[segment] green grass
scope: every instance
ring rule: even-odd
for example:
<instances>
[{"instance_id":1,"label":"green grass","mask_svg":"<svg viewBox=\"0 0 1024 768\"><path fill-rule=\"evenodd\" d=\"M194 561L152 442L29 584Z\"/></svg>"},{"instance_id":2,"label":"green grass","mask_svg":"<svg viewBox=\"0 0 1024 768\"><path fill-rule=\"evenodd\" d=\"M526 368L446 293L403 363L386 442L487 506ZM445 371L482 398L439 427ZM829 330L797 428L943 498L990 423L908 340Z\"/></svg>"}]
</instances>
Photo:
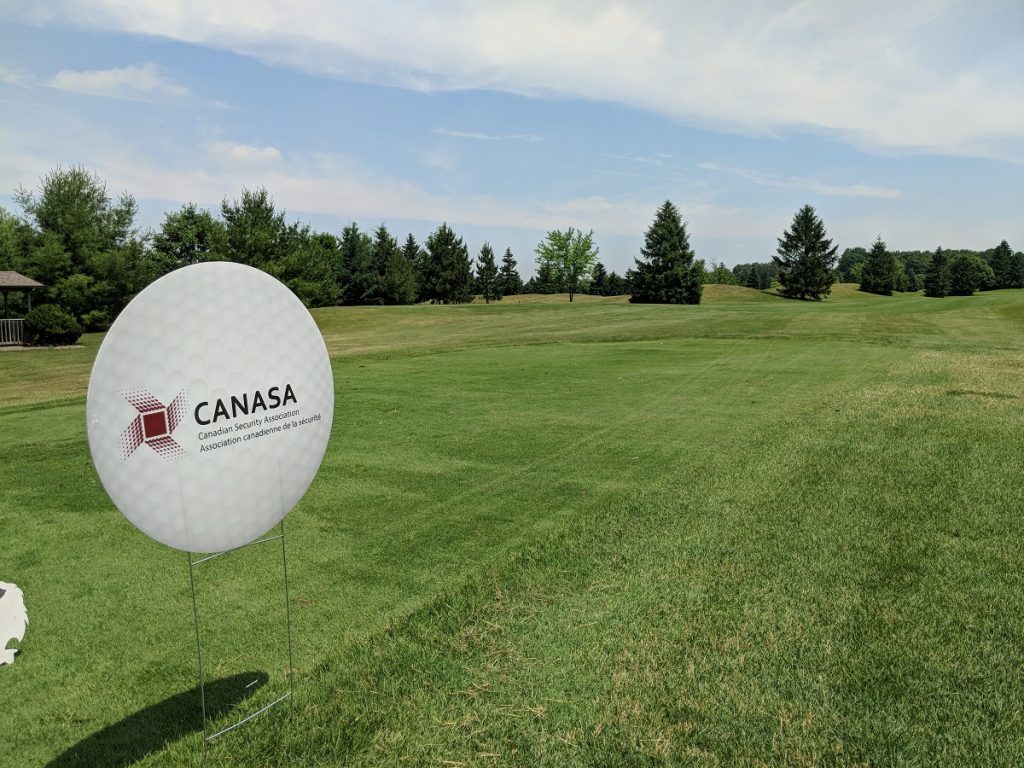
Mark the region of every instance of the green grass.
<instances>
[{"instance_id":1,"label":"green grass","mask_svg":"<svg viewBox=\"0 0 1024 768\"><path fill-rule=\"evenodd\" d=\"M636 306L614 299L441 307L324 309L315 311L334 361L337 399L333 438L319 478L287 520L297 696L294 718L280 710L214 744L209 762L224 765L1017 765L1024 762L1024 541L1020 521L1024 350L1024 291L936 301L917 296L873 297L840 285L823 304L798 303L745 289L710 287L701 307ZM0 745L0 765L66 765L197 765L202 750L194 726L179 725L194 706L194 642L185 556L148 540L114 511L95 478L84 438L84 387L100 337L86 337L82 349L0 353L0 577L24 587L32 621L16 665L0 669L0 709L9 725ZM274 559L249 550L201 576L212 678L259 669L268 679L242 712L284 689Z\"/></svg>"}]
</instances>

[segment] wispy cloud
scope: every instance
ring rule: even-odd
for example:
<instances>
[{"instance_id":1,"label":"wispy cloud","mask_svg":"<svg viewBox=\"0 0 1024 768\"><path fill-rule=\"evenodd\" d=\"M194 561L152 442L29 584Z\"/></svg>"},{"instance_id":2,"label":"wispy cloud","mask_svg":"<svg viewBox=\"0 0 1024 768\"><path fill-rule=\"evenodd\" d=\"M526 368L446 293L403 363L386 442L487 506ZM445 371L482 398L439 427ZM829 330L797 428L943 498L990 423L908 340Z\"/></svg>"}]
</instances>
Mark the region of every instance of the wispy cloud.
<instances>
[{"instance_id":1,"label":"wispy cloud","mask_svg":"<svg viewBox=\"0 0 1024 768\"><path fill-rule=\"evenodd\" d=\"M484 141L517 141L529 143L539 142L543 140L542 136L535 134L491 134L480 132L446 129L444 128L434 128L430 130L435 133L452 137Z\"/></svg>"},{"instance_id":2,"label":"wispy cloud","mask_svg":"<svg viewBox=\"0 0 1024 768\"><path fill-rule=\"evenodd\" d=\"M259 164L274 163L282 159L282 153L274 146L258 146L222 141L212 143L209 148L210 156L218 161L234 163Z\"/></svg>"},{"instance_id":3,"label":"wispy cloud","mask_svg":"<svg viewBox=\"0 0 1024 768\"><path fill-rule=\"evenodd\" d=\"M638 155L631 153L609 153L605 156L612 159L654 166L663 167L667 165L674 159L673 155L666 153L658 153L651 155Z\"/></svg>"},{"instance_id":4,"label":"wispy cloud","mask_svg":"<svg viewBox=\"0 0 1024 768\"><path fill-rule=\"evenodd\" d=\"M708 162L698 163L698 168L737 176L758 185L784 189L803 190L831 196L843 196L888 199L899 199L903 193L899 190L860 183L849 185L838 185L826 183L813 178L783 177L763 173L749 169L728 167Z\"/></svg>"},{"instance_id":5,"label":"wispy cloud","mask_svg":"<svg viewBox=\"0 0 1024 768\"><path fill-rule=\"evenodd\" d=\"M12 68L0 66L0 83L23 88L31 87L35 79L29 72L21 68Z\"/></svg>"},{"instance_id":6,"label":"wispy cloud","mask_svg":"<svg viewBox=\"0 0 1024 768\"><path fill-rule=\"evenodd\" d=\"M44 83L57 89L114 98L133 100L148 100L166 98L178 98L188 96L190 92L188 88L175 82L163 74L155 64L147 62L141 65L135 65L117 68L78 71L64 69Z\"/></svg>"},{"instance_id":7,"label":"wispy cloud","mask_svg":"<svg viewBox=\"0 0 1024 768\"><path fill-rule=\"evenodd\" d=\"M445 193L375 171L353 157L338 153L283 152L273 147L261 147L225 141L206 145L188 154L156 159L144 144L128 143L81 118L70 117L60 121L48 121L30 137L15 137L0 127L0 142L18 149L0 160L0 189L30 188L57 163L78 163L77 152L83 141L90 146L89 166L114 190L127 190L140 199L164 201L172 208L187 200L212 208L245 188L269 188L279 206L293 214L317 214L374 220L405 219L432 222L448 221L455 225L514 228L539 232L570 226L595 229L601 235L640 237L661 199L598 195L512 199L477 193ZM769 225L745 209L680 200L690 225L708 236L758 234L756 228Z\"/></svg>"},{"instance_id":8,"label":"wispy cloud","mask_svg":"<svg viewBox=\"0 0 1024 768\"><path fill-rule=\"evenodd\" d=\"M478 89L590 99L651 110L688 123L756 134L791 129L822 131L865 148L975 155L995 153L1009 142L1018 153L1024 137L1024 57L988 42L965 47L962 22L981 11L953 0L847 0L753 4L739 0L700 4L655 0L625 4L612 0L596 0L585 7L531 0L515 3L467 3L454 0L412 5L390 0L302 0L287 4L261 0L221 4L213 15L206 0L166 3L159 0L55 0L42 11L33 3L10 7L11 17L38 23L60 17L93 26L167 38L228 50L319 75L421 90ZM1004 15L1000 28L1021 28L1024 13L1019 4L1008 3L986 13ZM485 137L466 130L464 138Z\"/></svg>"}]
</instances>

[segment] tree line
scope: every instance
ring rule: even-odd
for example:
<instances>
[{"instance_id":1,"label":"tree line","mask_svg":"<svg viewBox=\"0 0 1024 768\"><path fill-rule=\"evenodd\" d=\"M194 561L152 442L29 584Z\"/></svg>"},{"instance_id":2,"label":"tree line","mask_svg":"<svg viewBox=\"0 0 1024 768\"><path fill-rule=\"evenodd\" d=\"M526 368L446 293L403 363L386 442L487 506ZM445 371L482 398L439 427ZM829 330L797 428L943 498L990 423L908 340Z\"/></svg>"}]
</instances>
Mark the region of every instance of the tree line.
<instances>
[{"instance_id":1,"label":"tree line","mask_svg":"<svg viewBox=\"0 0 1024 768\"><path fill-rule=\"evenodd\" d=\"M629 295L631 302L700 304L704 283L726 283L764 290L775 287L784 296L815 300L825 297L835 281L860 282L862 290L883 294L924 289L926 296L962 295L985 289L1024 287L1024 256L1004 242L987 251L889 251L880 236L871 248L846 248L841 257L812 206L802 206L783 235L771 260L728 267L696 258L678 208L669 200L658 207L633 267L621 276L599 262L593 230L550 230L535 249L535 274L524 283L509 247L499 261L489 242L473 258L462 238L444 222L421 243L410 233L400 243L384 224L369 232L352 223L337 234L316 231L300 221L288 222L266 189L244 190L237 200L224 199L217 215L190 202L167 214L156 233L136 228L137 203L127 192L112 200L102 180L82 167L57 168L42 178L38 193L19 188L14 195L21 217L0 208L0 270L15 270L48 286L37 299L42 313L72 336L73 327L103 331L137 292L166 272L201 261L228 260L263 269L285 283L307 306L463 303L479 297L486 303L521 293L581 293L605 296ZM13 312L25 309L18 294L10 296Z\"/></svg>"}]
</instances>

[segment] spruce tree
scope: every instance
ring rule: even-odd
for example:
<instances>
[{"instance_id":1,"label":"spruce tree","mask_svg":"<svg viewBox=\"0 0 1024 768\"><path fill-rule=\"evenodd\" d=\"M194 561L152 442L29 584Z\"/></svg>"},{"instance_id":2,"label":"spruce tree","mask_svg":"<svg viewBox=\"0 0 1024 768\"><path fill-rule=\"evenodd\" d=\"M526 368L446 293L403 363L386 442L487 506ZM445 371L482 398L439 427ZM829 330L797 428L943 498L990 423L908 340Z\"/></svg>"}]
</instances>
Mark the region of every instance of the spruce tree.
<instances>
[{"instance_id":1,"label":"spruce tree","mask_svg":"<svg viewBox=\"0 0 1024 768\"><path fill-rule=\"evenodd\" d=\"M999 288L1017 288L1024 287L1024 276L1022 272L1020 259L1016 258L1007 241L1003 240L991 253L989 263L995 275L995 286Z\"/></svg>"},{"instance_id":2,"label":"spruce tree","mask_svg":"<svg viewBox=\"0 0 1024 768\"><path fill-rule=\"evenodd\" d=\"M654 221L645 234L645 244L641 251L642 259L635 259L636 268L630 271L631 293L630 302L699 304L702 291L702 270L697 269L694 263L694 253L690 247L685 226L678 210L670 201L666 200L656 212Z\"/></svg>"},{"instance_id":3,"label":"spruce tree","mask_svg":"<svg viewBox=\"0 0 1024 768\"><path fill-rule=\"evenodd\" d=\"M995 276L990 265L978 253L966 252L960 252L952 256L948 261L949 287L948 294L952 296L971 296L977 290L988 290L995 285Z\"/></svg>"},{"instance_id":4,"label":"spruce tree","mask_svg":"<svg viewBox=\"0 0 1024 768\"><path fill-rule=\"evenodd\" d=\"M473 280L471 260L463 240L444 222L426 240L427 257L424 262L422 296L433 303L463 303L472 300Z\"/></svg>"},{"instance_id":5,"label":"spruce tree","mask_svg":"<svg viewBox=\"0 0 1024 768\"><path fill-rule=\"evenodd\" d=\"M369 235L360 231L358 225L354 222L343 229L338 251L338 257L340 261L340 289L339 302L344 305L355 305L362 304L370 297L376 282L376 273L374 266L373 241Z\"/></svg>"},{"instance_id":6,"label":"spruce tree","mask_svg":"<svg viewBox=\"0 0 1024 768\"><path fill-rule=\"evenodd\" d=\"M972 296L976 288L975 270L973 266L965 256L958 254L951 258L948 265L949 285L948 293L952 296Z\"/></svg>"},{"instance_id":7,"label":"spruce tree","mask_svg":"<svg viewBox=\"0 0 1024 768\"><path fill-rule=\"evenodd\" d=\"M778 240L777 255L772 257L779 270L778 278L784 296L817 301L828 295L835 278L834 272L838 248L827 236L823 223L817 216L812 206L805 205L795 213L792 225Z\"/></svg>"},{"instance_id":8,"label":"spruce tree","mask_svg":"<svg viewBox=\"0 0 1024 768\"><path fill-rule=\"evenodd\" d=\"M517 270L517 265L510 248L506 248L499 271L498 282L502 295L515 295L521 292L523 285L521 278Z\"/></svg>"},{"instance_id":9,"label":"spruce tree","mask_svg":"<svg viewBox=\"0 0 1024 768\"><path fill-rule=\"evenodd\" d=\"M751 265L744 283L745 287L756 289L760 289L760 280L755 266Z\"/></svg>"},{"instance_id":10,"label":"spruce tree","mask_svg":"<svg viewBox=\"0 0 1024 768\"><path fill-rule=\"evenodd\" d=\"M599 260L594 267L588 291L590 295L607 295L607 284L608 274L603 264Z\"/></svg>"},{"instance_id":11,"label":"spruce tree","mask_svg":"<svg viewBox=\"0 0 1024 768\"><path fill-rule=\"evenodd\" d=\"M921 288L921 283L918 275L912 266L907 266L907 290L910 292L918 292Z\"/></svg>"},{"instance_id":12,"label":"spruce tree","mask_svg":"<svg viewBox=\"0 0 1024 768\"><path fill-rule=\"evenodd\" d=\"M388 231L385 225L381 224L375 232L373 247L373 258L374 278L363 303L392 305L413 303L416 298L416 288L413 268L407 259L403 250Z\"/></svg>"},{"instance_id":13,"label":"spruce tree","mask_svg":"<svg viewBox=\"0 0 1024 768\"><path fill-rule=\"evenodd\" d=\"M403 256L409 264L413 274L416 293L418 298L420 294L421 278L420 272L422 265L424 253L412 233L409 233L403 247Z\"/></svg>"},{"instance_id":14,"label":"spruce tree","mask_svg":"<svg viewBox=\"0 0 1024 768\"><path fill-rule=\"evenodd\" d=\"M544 294L552 294L560 292L560 283L555 270L552 264L543 262L538 265L537 272L533 279L533 282L537 293Z\"/></svg>"},{"instance_id":15,"label":"spruce tree","mask_svg":"<svg viewBox=\"0 0 1024 768\"><path fill-rule=\"evenodd\" d=\"M477 287L487 304L492 300L501 300L502 294L498 279L498 268L496 264L493 249L486 241L481 249L478 259L476 278Z\"/></svg>"},{"instance_id":16,"label":"spruce tree","mask_svg":"<svg viewBox=\"0 0 1024 768\"><path fill-rule=\"evenodd\" d=\"M605 295L612 296L617 296L626 294L630 292L628 281L613 270L609 275L607 281L607 287Z\"/></svg>"},{"instance_id":17,"label":"spruce tree","mask_svg":"<svg viewBox=\"0 0 1024 768\"><path fill-rule=\"evenodd\" d=\"M935 252L925 274L924 283L924 295L929 297L942 298L947 296L949 291L949 274L947 258L942 248L938 247Z\"/></svg>"},{"instance_id":18,"label":"spruce tree","mask_svg":"<svg viewBox=\"0 0 1024 768\"><path fill-rule=\"evenodd\" d=\"M893 256L889 251L879 235L873 245L864 264L861 274L860 290L866 292L889 296L892 294L894 287L896 268Z\"/></svg>"}]
</instances>

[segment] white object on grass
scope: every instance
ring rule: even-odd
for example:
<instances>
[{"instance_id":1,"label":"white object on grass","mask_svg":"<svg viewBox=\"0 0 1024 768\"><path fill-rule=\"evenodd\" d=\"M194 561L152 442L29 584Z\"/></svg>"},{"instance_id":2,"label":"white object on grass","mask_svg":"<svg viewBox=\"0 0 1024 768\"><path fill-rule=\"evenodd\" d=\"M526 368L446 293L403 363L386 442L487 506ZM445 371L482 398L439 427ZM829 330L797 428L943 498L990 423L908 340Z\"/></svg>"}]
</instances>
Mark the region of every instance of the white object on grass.
<instances>
[{"instance_id":1,"label":"white object on grass","mask_svg":"<svg viewBox=\"0 0 1024 768\"><path fill-rule=\"evenodd\" d=\"M12 640L22 642L28 622L28 617L24 602L22 590L13 584L0 582L0 642L0 665L13 664L18 649L6 649L7 644Z\"/></svg>"},{"instance_id":2,"label":"white object on grass","mask_svg":"<svg viewBox=\"0 0 1024 768\"><path fill-rule=\"evenodd\" d=\"M307 491L324 456L333 421L334 391L332 369L324 341L310 313L287 287L263 271L235 263L209 261L173 271L148 286L124 309L109 330L96 357L89 383L86 412L89 446L99 478L113 502L131 522L149 536L172 547L189 552L219 552L252 542L279 522Z\"/></svg>"}]
</instances>

